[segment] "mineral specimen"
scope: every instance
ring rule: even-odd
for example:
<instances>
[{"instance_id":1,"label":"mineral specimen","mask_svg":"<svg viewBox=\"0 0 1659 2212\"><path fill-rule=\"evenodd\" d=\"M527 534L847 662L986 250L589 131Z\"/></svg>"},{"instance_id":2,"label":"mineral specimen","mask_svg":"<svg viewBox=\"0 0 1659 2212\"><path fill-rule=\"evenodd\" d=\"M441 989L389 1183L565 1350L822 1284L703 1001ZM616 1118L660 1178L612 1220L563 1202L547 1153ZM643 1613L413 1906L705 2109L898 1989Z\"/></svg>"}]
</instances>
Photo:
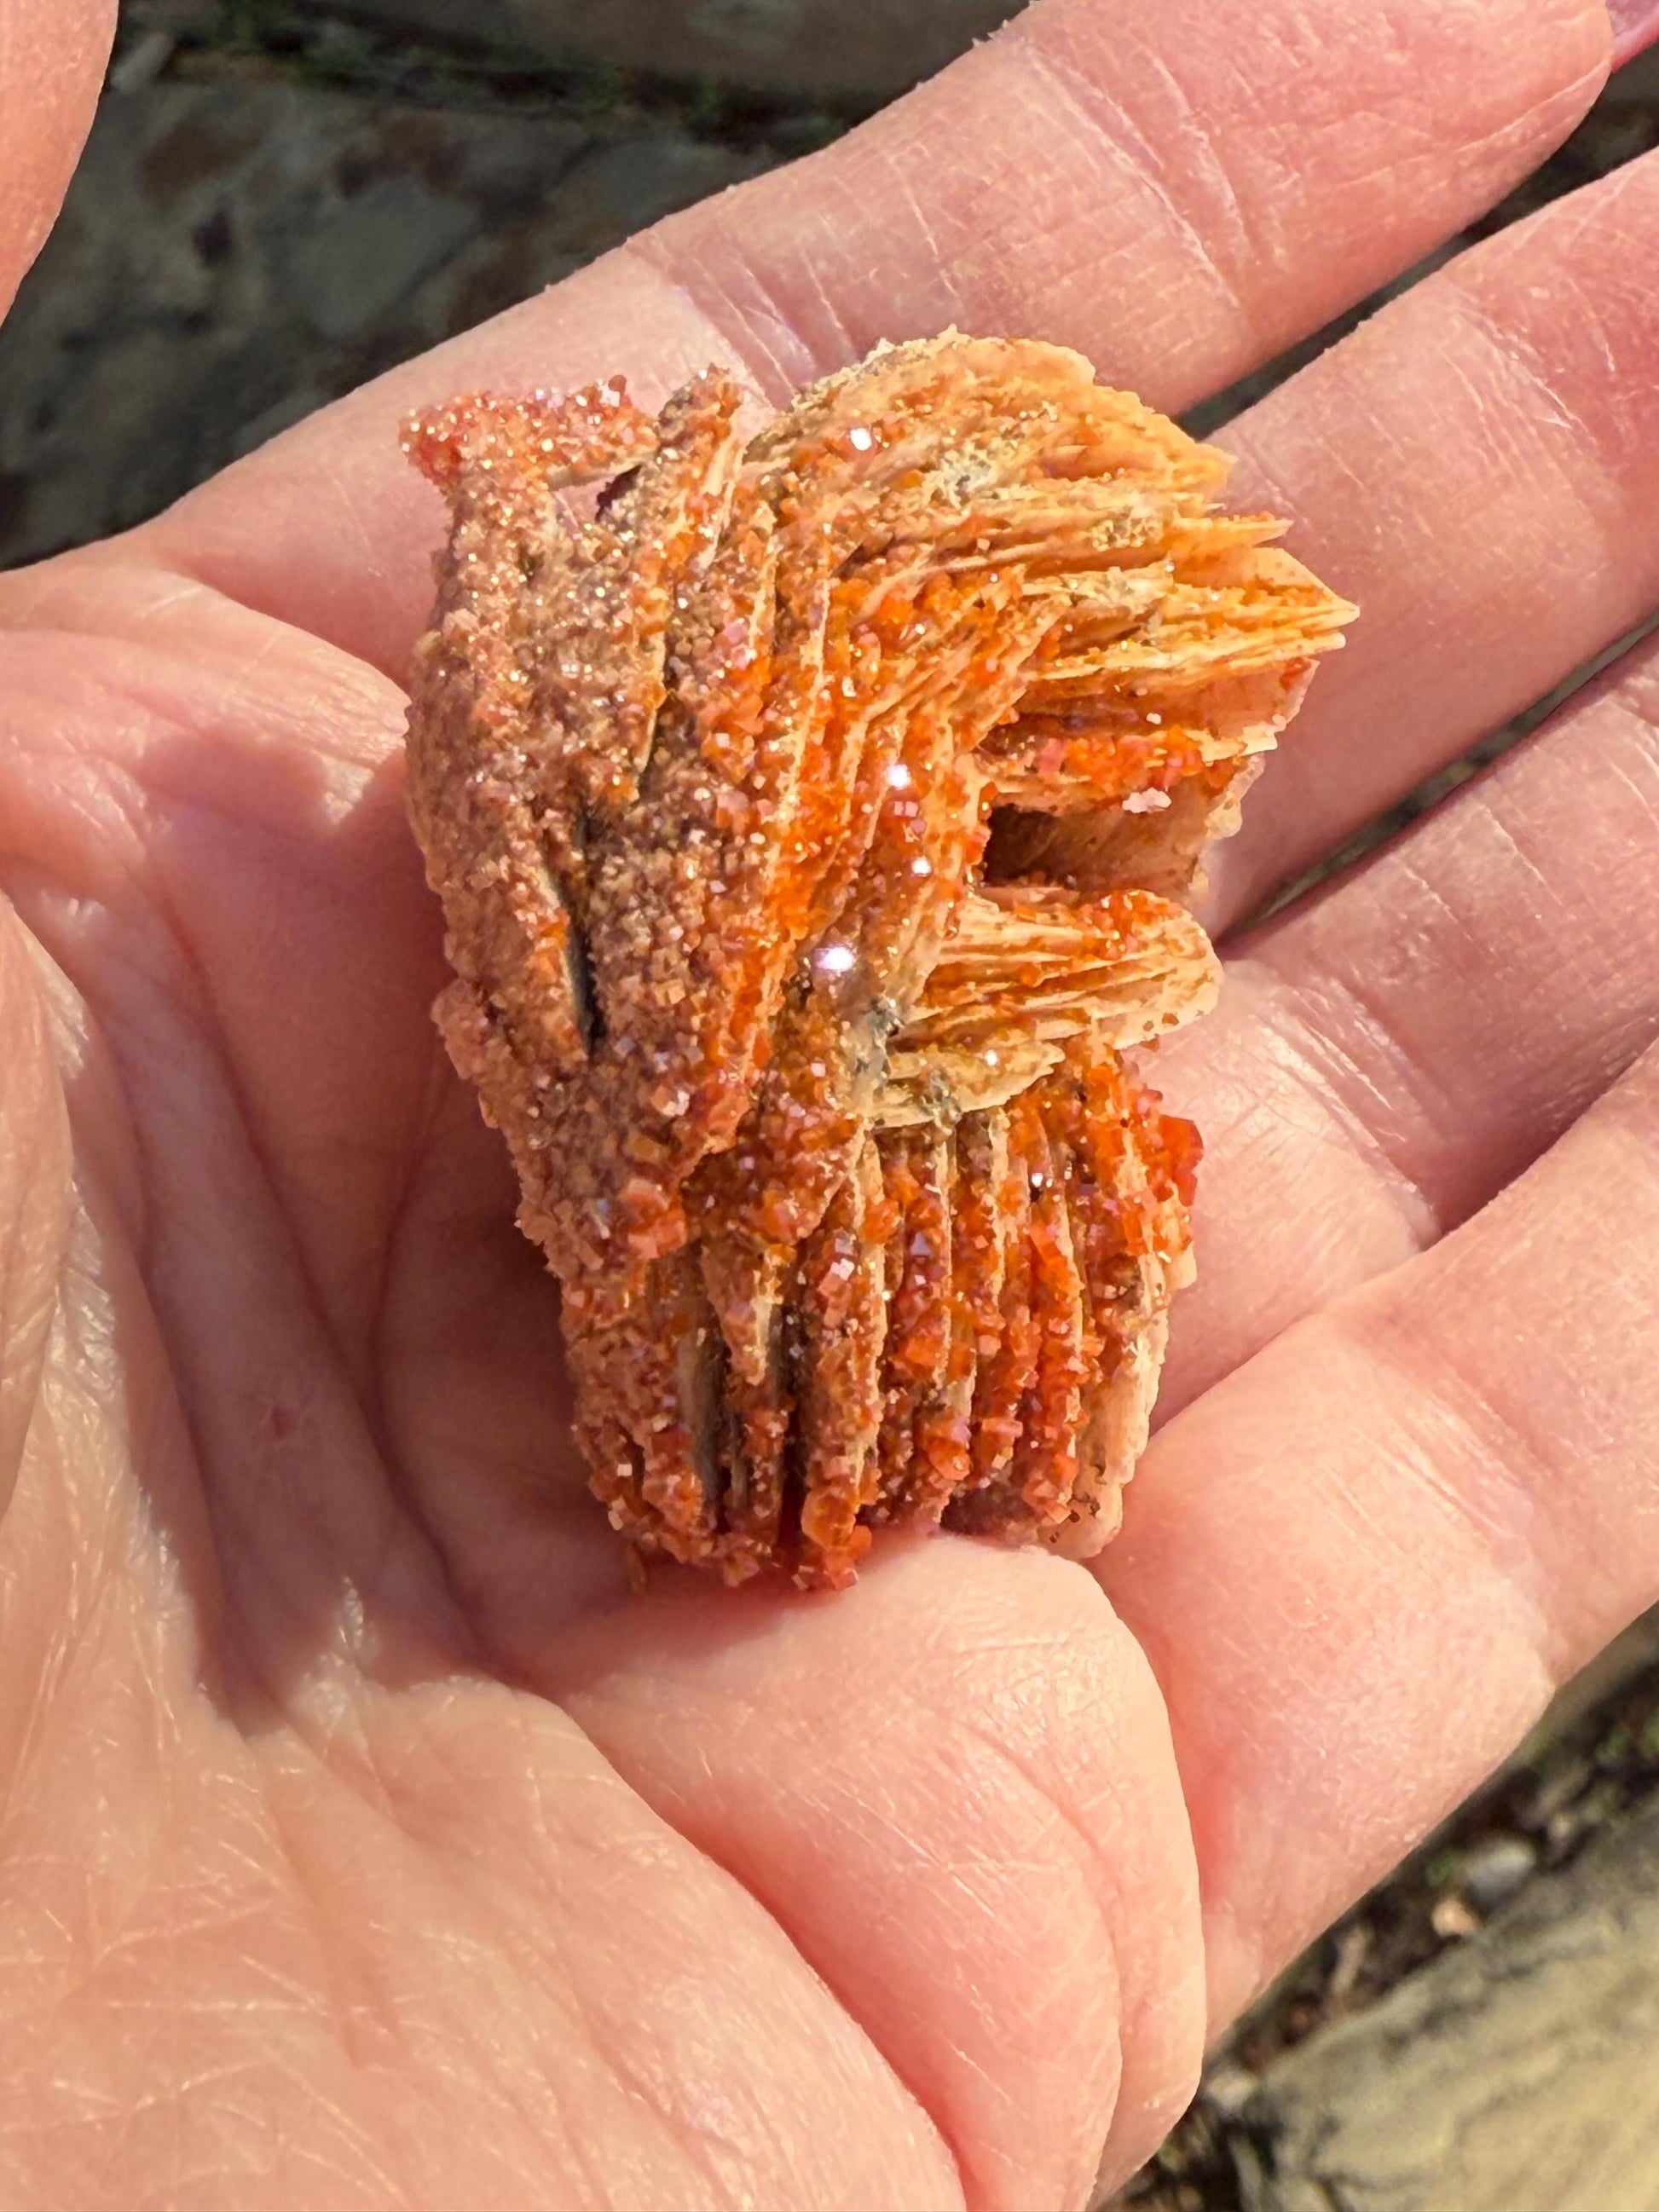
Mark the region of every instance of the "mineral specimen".
<instances>
[{"instance_id":1,"label":"mineral specimen","mask_svg":"<svg viewBox=\"0 0 1659 2212\"><path fill-rule=\"evenodd\" d=\"M875 351L745 437L739 387L712 369L647 416L613 382L566 397L462 398L415 418L406 444L451 508L434 624L417 650L409 739L411 815L447 917L454 977L436 1010L451 1054L510 1146L523 1193L519 1220L560 1277L582 1445L611 1521L638 1550L716 1566L730 1582L778 1567L805 1585L846 1583L880 1524L928 1522L1089 1554L1113 1533L1154 1398L1171 1292L1188 1278L1195 1130L1162 1111L1133 1055L1211 1003L1218 964L1189 906L1205 843L1235 827L1239 796L1352 611L1271 543L1279 522L1213 508L1225 462L1060 348L954 334Z\"/></svg>"}]
</instances>

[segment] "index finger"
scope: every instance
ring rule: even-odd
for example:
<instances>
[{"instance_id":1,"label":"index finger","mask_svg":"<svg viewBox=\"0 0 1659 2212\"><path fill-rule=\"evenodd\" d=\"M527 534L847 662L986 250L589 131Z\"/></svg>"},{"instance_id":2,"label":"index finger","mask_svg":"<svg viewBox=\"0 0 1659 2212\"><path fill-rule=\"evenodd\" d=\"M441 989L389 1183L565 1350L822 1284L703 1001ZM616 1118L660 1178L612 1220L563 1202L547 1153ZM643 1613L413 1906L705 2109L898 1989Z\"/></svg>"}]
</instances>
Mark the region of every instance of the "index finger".
<instances>
[{"instance_id":1,"label":"index finger","mask_svg":"<svg viewBox=\"0 0 1659 2212\"><path fill-rule=\"evenodd\" d=\"M250 458L139 535L143 557L180 569L399 673L428 599L428 554L438 532L429 494L401 467L394 430L406 406L480 384L570 386L624 369L650 399L712 358L737 362L769 397L868 348L950 324L1078 344L1107 376L1171 409L1226 383L1397 271L1498 197L1573 125L1605 76L1610 40L1602 0L1265 1L1218 19L1203 0L1172 0L1150 12L1120 0L1041 0L997 37L834 148L676 218L541 297L383 379Z\"/></svg>"}]
</instances>

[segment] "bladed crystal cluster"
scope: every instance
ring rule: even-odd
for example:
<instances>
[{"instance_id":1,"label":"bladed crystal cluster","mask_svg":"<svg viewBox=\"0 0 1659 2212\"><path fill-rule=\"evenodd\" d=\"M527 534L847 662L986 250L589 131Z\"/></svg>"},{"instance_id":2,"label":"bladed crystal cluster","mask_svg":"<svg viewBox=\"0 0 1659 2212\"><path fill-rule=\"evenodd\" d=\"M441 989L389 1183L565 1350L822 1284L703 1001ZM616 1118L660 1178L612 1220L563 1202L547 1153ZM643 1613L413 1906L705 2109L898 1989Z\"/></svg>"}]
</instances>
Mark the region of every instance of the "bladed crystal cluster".
<instances>
[{"instance_id":1,"label":"bladed crystal cluster","mask_svg":"<svg viewBox=\"0 0 1659 2212\"><path fill-rule=\"evenodd\" d=\"M845 1583L882 1524L932 1523L1088 1555L1109 1538L1148 1427L1173 1291L1188 1277L1196 1133L1146 1086L1139 1050L1206 1010L1218 963L1190 906L1205 845L1234 828L1240 796L1353 611L1279 548L1276 519L1217 510L1226 461L1057 347L952 334L876 351L753 430L734 380L711 369L647 414L615 382L563 397L465 397L412 420L407 447L451 509L434 623L417 649L409 740L410 804L455 972L436 1009L452 1057L509 1144L523 1193L519 1220L560 1278L580 1435L597 1495L635 1551L715 1567L729 1582L780 1569L804 1585Z\"/></svg>"}]
</instances>

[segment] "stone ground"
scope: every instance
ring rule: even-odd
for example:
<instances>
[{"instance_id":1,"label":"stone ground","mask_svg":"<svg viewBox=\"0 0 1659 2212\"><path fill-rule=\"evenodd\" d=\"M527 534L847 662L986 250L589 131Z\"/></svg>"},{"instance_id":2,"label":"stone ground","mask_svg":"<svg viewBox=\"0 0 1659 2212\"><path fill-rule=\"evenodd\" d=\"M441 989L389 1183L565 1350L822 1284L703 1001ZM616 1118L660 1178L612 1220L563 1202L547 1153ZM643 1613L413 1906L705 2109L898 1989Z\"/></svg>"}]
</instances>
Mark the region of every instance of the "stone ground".
<instances>
[{"instance_id":1,"label":"stone ground","mask_svg":"<svg viewBox=\"0 0 1659 2212\"><path fill-rule=\"evenodd\" d=\"M696 86L677 95L587 74L398 50L365 33L313 20L277 38L263 8L251 29L228 7L213 33L176 33L132 0L106 94L63 217L0 334L0 563L15 563L132 523L323 402L564 275L663 215L823 141L843 125L840 113L730 100Z\"/></svg>"},{"instance_id":2,"label":"stone ground","mask_svg":"<svg viewBox=\"0 0 1659 2212\"><path fill-rule=\"evenodd\" d=\"M1195 2103L1156 2158L1103 2212L1659 2212L1659 1613L1639 1622L1572 1686L1501 1773L1287 1971L1212 2057Z\"/></svg>"},{"instance_id":3,"label":"stone ground","mask_svg":"<svg viewBox=\"0 0 1659 2212\"><path fill-rule=\"evenodd\" d=\"M312 408L562 276L666 212L827 142L887 91L1009 12L992 0L708 0L679 8L699 65L740 46L746 64L724 76L653 77L608 66L615 12L568 0L363 0L335 12L325 0L126 0L111 82L66 212L0 336L0 566L36 557L134 523ZM1168 2212L1659 2212L1658 2114L1645 2063L1659 2021L1659 1626L1643 1624L1571 1693L1508 1769L1286 1974L1216 2055L1193 2111L1118 2204ZM1595 112L1546 169L1473 232L1478 236L1659 143L1659 52L1614 80ZM858 8L882 29L865 74L801 79L825 32ZM1364 309L1194 415L1207 431L1350 325ZM1372 842L1514 738L1504 731L1367 834ZM465 44L441 35L461 13L476 34ZM524 37L509 50L479 35L505 26ZM668 0L628 0L641 22Z\"/></svg>"}]
</instances>

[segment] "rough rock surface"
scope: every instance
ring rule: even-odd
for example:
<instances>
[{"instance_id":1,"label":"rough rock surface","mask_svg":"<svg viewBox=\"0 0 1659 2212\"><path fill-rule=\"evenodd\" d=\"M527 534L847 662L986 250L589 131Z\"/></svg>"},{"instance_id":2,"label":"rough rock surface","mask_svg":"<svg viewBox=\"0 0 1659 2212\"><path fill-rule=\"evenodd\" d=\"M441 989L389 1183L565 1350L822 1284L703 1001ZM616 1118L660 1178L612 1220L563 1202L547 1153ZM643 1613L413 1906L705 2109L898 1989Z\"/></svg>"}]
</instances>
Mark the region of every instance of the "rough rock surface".
<instances>
[{"instance_id":1,"label":"rough rock surface","mask_svg":"<svg viewBox=\"0 0 1659 2212\"><path fill-rule=\"evenodd\" d=\"M159 83L106 95L63 217L0 335L0 564L11 565L134 523L318 405L546 285L668 212L769 166L766 151L714 143L671 122L428 108L271 81Z\"/></svg>"},{"instance_id":2,"label":"rough rock surface","mask_svg":"<svg viewBox=\"0 0 1659 2212\"><path fill-rule=\"evenodd\" d=\"M888 96L932 73L1015 12L1021 0L472 0L466 12L470 34L502 45L630 68L648 56L650 68L669 75L706 77L772 90ZM350 0L346 13L443 37L455 35L458 11L453 0Z\"/></svg>"},{"instance_id":3,"label":"rough rock surface","mask_svg":"<svg viewBox=\"0 0 1659 2212\"><path fill-rule=\"evenodd\" d=\"M1638 1621L1561 1691L1537 1729L1495 1777L1277 1980L1212 2058L1195 2102L1153 2160L1102 2212L1561 2212L1562 2203L1636 2212L1659 2201L1641 2193L1639 2130L1629 2127L1632 2045L1618 2022L1621 2002L1644 2012L1659 1973L1659 1914L1643 1898L1651 1881L1652 1835L1659 1817L1659 1610ZM1556 2139L1573 2142L1606 2195L1561 2196ZM1516 2171L1501 2114L1534 2151L1534 2180ZM1603 2136L1624 2163L1616 2175L1586 2148ZM1489 2167L1514 2194L1486 2193ZM1441 2160L1444 2182L1424 2172Z\"/></svg>"},{"instance_id":4,"label":"rough rock surface","mask_svg":"<svg viewBox=\"0 0 1659 2212\"><path fill-rule=\"evenodd\" d=\"M1365 2013L1321 2032L1281 2061L1243 2116L1257 2154L1244 2172L1244 2212L1659 2212L1659 1806L1654 1798L1626 1830L1608 1834L1566 1871L1537 1881L1517 1903Z\"/></svg>"},{"instance_id":5,"label":"rough rock surface","mask_svg":"<svg viewBox=\"0 0 1659 2212\"><path fill-rule=\"evenodd\" d=\"M409 749L411 815L446 915L454 980L436 1008L453 1059L507 1140L522 1188L519 1220L559 1275L580 1437L599 1496L632 1546L743 1578L770 1566L809 1586L850 1582L877 1526L936 1523L1090 1555L1115 1531L1119 1493L1145 1443L1171 1294L1187 1279L1195 1133L1146 1091L1135 1054L1209 1005L1217 965L1190 910L1205 844L1236 827L1239 798L1353 611L1273 543L1285 525L1214 505L1228 465L1061 348L951 332L876 351L805 393L745 444L738 387L710 370L647 418L615 382L562 398L471 396L414 418L409 450L452 508L434 625L416 651ZM556 493L604 483L591 518L565 514Z\"/></svg>"}]
</instances>

